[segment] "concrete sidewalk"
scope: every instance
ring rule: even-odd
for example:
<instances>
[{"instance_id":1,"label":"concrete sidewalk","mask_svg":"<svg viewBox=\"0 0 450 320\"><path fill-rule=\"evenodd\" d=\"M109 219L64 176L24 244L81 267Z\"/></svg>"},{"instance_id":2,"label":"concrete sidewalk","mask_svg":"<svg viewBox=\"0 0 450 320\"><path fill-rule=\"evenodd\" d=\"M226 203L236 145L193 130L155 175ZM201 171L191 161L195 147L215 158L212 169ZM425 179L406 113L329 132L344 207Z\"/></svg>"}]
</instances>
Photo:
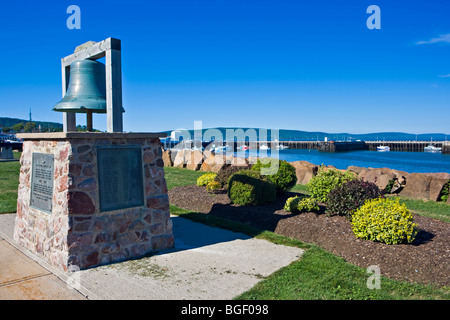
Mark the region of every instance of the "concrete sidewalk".
<instances>
[{"instance_id":1,"label":"concrete sidewalk","mask_svg":"<svg viewBox=\"0 0 450 320\"><path fill-rule=\"evenodd\" d=\"M273 244L267 241L251 238L243 234L209 226L176 216L172 217L176 248L159 252L149 257L112 264L75 272L67 273L56 270L42 259L16 244L13 239L13 234L15 214L0 214L0 299L99 299L103 300L114 299L158 299L221 300L230 299L248 290L261 280L281 268L300 258L303 253L302 249Z\"/></svg>"}]
</instances>

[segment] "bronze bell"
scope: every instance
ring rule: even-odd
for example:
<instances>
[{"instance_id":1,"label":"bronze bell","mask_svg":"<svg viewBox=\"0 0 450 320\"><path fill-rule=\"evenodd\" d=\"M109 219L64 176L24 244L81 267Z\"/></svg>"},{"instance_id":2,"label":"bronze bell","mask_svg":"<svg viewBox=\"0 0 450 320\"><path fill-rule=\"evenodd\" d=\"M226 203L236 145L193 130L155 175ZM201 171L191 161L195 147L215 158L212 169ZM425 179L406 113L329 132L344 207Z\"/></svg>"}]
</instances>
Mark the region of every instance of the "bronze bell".
<instances>
[{"instance_id":1,"label":"bronze bell","mask_svg":"<svg viewBox=\"0 0 450 320\"><path fill-rule=\"evenodd\" d=\"M70 66L70 75L68 88L64 98L53 107L53 111L76 113L86 113L87 117L87 130L92 132L92 113L107 113L106 90L106 84L105 65L99 62L92 60L80 60L73 62ZM125 112L122 106L122 112Z\"/></svg>"},{"instance_id":2,"label":"bronze bell","mask_svg":"<svg viewBox=\"0 0 450 320\"><path fill-rule=\"evenodd\" d=\"M64 112L87 113L106 113L106 88L105 65L99 62L91 60L82 60L73 62L70 66L70 75L68 88L66 94L63 99L58 102L53 108L54 111Z\"/></svg>"}]
</instances>

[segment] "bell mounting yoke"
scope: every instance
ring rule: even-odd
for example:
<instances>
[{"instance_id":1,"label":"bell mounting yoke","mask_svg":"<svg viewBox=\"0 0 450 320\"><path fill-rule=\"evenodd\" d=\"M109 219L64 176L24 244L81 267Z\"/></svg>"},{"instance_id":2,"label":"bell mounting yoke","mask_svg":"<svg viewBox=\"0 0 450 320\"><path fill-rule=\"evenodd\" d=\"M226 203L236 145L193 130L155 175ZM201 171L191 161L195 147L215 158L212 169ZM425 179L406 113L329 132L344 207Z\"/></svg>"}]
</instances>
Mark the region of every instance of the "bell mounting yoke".
<instances>
[{"instance_id":1,"label":"bell mounting yoke","mask_svg":"<svg viewBox=\"0 0 450 320\"><path fill-rule=\"evenodd\" d=\"M70 69L70 65L77 60L96 60L105 57L106 89L106 103L107 125L107 132L123 132L122 97L121 57L121 40L113 38L108 38L99 42L90 41L77 47L74 53L61 59L62 81L62 96L65 96L69 83ZM63 112L63 132L76 131L76 113ZM87 112L87 124L88 130L92 128L92 113Z\"/></svg>"}]
</instances>

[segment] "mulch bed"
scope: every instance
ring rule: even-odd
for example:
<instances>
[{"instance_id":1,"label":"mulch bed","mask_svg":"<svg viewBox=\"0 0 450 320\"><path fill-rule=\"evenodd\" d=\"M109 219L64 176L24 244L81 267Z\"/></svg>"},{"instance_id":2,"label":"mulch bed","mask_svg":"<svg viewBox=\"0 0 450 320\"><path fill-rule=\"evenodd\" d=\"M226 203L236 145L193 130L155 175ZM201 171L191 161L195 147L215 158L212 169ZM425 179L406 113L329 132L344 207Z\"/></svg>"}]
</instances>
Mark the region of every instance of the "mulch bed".
<instances>
[{"instance_id":1,"label":"mulch bed","mask_svg":"<svg viewBox=\"0 0 450 320\"><path fill-rule=\"evenodd\" d=\"M226 193L209 194L205 187L191 186L175 187L169 191L170 203L178 207L244 223L260 229L267 230L305 242L317 245L355 265L365 268L371 265L378 265L382 275L394 279L425 284L435 284L439 286L450 286L450 224L436 219L414 215L415 222L418 224L419 232L412 244L389 245L356 238L351 229L351 224L345 217L325 214L325 208L321 207L321 213L290 213L283 210L286 199L295 194L288 194L278 197L275 203L263 206L238 206L231 204Z\"/></svg>"}]
</instances>

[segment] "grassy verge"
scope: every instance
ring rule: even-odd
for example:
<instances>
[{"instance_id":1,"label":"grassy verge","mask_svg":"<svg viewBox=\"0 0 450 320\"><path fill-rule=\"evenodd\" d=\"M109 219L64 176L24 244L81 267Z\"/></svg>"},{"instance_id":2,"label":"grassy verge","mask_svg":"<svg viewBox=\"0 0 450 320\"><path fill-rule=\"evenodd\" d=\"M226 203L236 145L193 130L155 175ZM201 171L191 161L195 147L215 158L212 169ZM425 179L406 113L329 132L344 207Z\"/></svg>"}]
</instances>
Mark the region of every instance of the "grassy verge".
<instances>
[{"instance_id":1,"label":"grassy verge","mask_svg":"<svg viewBox=\"0 0 450 320\"><path fill-rule=\"evenodd\" d=\"M0 213L11 213L16 212L17 202L17 195L19 180L20 163L17 161L12 162L1 162L0 165Z\"/></svg>"},{"instance_id":2,"label":"grassy verge","mask_svg":"<svg viewBox=\"0 0 450 320\"><path fill-rule=\"evenodd\" d=\"M410 199L402 197L397 197L401 202L405 203L407 207L413 212L420 215L432 218L437 219L450 223L450 205L444 202L424 201L422 200Z\"/></svg>"},{"instance_id":3,"label":"grassy verge","mask_svg":"<svg viewBox=\"0 0 450 320\"><path fill-rule=\"evenodd\" d=\"M165 177L168 189L169 190L175 187L183 186L188 185L195 185L198 177L206 173L201 171L195 171L184 169L172 167L165 167Z\"/></svg>"}]
</instances>

